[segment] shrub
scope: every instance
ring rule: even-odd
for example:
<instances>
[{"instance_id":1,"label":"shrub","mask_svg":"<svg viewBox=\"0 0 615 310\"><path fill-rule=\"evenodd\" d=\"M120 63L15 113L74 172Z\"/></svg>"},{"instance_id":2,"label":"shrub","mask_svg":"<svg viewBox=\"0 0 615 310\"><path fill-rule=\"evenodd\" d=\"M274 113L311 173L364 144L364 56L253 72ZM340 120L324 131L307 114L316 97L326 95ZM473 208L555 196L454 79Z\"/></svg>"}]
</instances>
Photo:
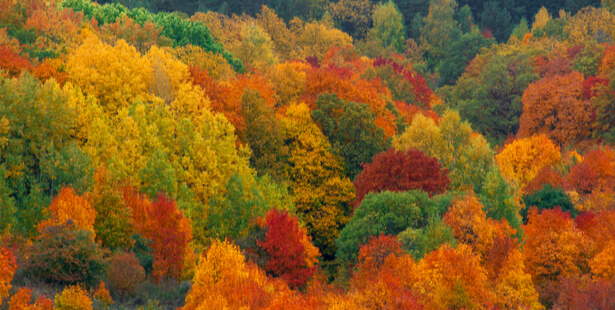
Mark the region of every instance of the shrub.
<instances>
[{"instance_id":1,"label":"shrub","mask_svg":"<svg viewBox=\"0 0 615 310\"><path fill-rule=\"evenodd\" d=\"M56 295L54 301L54 310L93 310L91 298L90 300L85 289L79 286L70 286L66 288L60 293Z\"/></svg>"},{"instance_id":2,"label":"shrub","mask_svg":"<svg viewBox=\"0 0 615 310\"><path fill-rule=\"evenodd\" d=\"M124 294L130 295L134 294L138 284L139 284L145 279L145 272L139 261L134 253L121 253L113 256L110 261L107 277L111 290Z\"/></svg>"},{"instance_id":3,"label":"shrub","mask_svg":"<svg viewBox=\"0 0 615 310\"><path fill-rule=\"evenodd\" d=\"M77 229L73 221L69 220L65 224L44 227L33 246L29 250L29 258L24 267L26 273L45 282L56 282L62 284L70 284L83 283L89 285L96 283L104 273L106 268L106 263L103 258L103 252L93 240L91 232Z\"/></svg>"}]
</instances>

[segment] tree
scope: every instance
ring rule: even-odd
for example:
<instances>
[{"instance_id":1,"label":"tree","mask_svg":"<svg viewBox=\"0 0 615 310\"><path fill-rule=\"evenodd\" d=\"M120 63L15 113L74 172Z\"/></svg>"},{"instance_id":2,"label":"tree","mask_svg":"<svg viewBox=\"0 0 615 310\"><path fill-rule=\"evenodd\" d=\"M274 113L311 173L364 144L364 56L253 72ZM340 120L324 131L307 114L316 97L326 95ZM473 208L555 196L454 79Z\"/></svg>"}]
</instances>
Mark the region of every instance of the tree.
<instances>
[{"instance_id":1,"label":"tree","mask_svg":"<svg viewBox=\"0 0 615 310\"><path fill-rule=\"evenodd\" d=\"M448 170L452 190L473 190L479 193L484 183L486 175L493 163L493 152L483 137L474 133L470 125L466 122L461 120L459 114L454 111L447 111L439 121L437 126L434 120L418 114L414 117L411 124L403 133L394 139L393 146L400 150L417 149L432 157L437 158L444 169Z\"/></svg>"},{"instance_id":2,"label":"tree","mask_svg":"<svg viewBox=\"0 0 615 310\"><path fill-rule=\"evenodd\" d=\"M226 186L227 191L225 195L221 197L216 195L210 199L209 206L205 223L198 223L197 227L203 226L205 232L205 236L221 240L225 239L236 240L245 236L250 226L255 219L264 215L269 207L266 202L256 188L252 188L246 187L241 177L237 175L232 175ZM208 240L198 240L205 244Z\"/></svg>"},{"instance_id":3,"label":"tree","mask_svg":"<svg viewBox=\"0 0 615 310\"><path fill-rule=\"evenodd\" d=\"M479 200L484 206L484 210L490 218L500 221L505 219L511 227L517 231L517 237L520 237L522 233L521 229L522 219L519 212L520 206L520 202L518 198L518 189L513 185L507 183L497 166L493 165L487 174L484 185L478 195Z\"/></svg>"},{"instance_id":4,"label":"tree","mask_svg":"<svg viewBox=\"0 0 615 310\"><path fill-rule=\"evenodd\" d=\"M160 193L156 201L152 203L150 208L147 212L148 224L148 230L147 238L152 240L152 248L154 257L153 274L156 281L169 277L176 279L181 279L186 249L192 239L190 223L187 219L183 217L182 211L178 210L175 202Z\"/></svg>"},{"instance_id":5,"label":"tree","mask_svg":"<svg viewBox=\"0 0 615 310\"><path fill-rule=\"evenodd\" d=\"M67 103L68 98L56 82L50 80L42 84L27 73L16 79L0 78L0 95L3 99L0 108L0 165L4 166L5 174L2 176L5 180L15 204L17 224L13 227L24 234L33 237L38 223L43 219L43 208L49 204L53 195L57 194L62 185L75 184L76 190L85 191L90 180L89 160L78 147L70 144L76 125L75 119L77 115L74 107Z\"/></svg>"},{"instance_id":6,"label":"tree","mask_svg":"<svg viewBox=\"0 0 615 310\"><path fill-rule=\"evenodd\" d=\"M419 228L424 226L424 217L433 207L433 203L427 194L417 190L397 193L388 191L384 191L380 193L372 193L368 194L355 211L353 216L348 223L342 230L339 237L336 242L338 248L336 256L339 261L345 263L351 263L356 261L360 246L368 242L371 236L387 235L391 235L395 236L409 228Z\"/></svg>"},{"instance_id":7,"label":"tree","mask_svg":"<svg viewBox=\"0 0 615 310\"><path fill-rule=\"evenodd\" d=\"M498 237L509 237L516 232L506 223L497 222L487 218L486 214L483 210L484 207L475 196L470 194L461 199L454 201L451 207L443 217L444 221L453 231L454 236L458 242L466 244L484 261L487 259L488 254L494 245L494 240Z\"/></svg>"},{"instance_id":8,"label":"tree","mask_svg":"<svg viewBox=\"0 0 615 310\"><path fill-rule=\"evenodd\" d=\"M454 0L435 0L430 2L428 15L423 20L423 25L420 29L420 40L422 48L428 52L431 62L436 63L442 59L447 48L451 40L454 31L456 27L456 22L454 18L455 11L457 7L457 2Z\"/></svg>"},{"instance_id":9,"label":"tree","mask_svg":"<svg viewBox=\"0 0 615 310\"><path fill-rule=\"evenodd\" d=\"M96 284L105 273L106 263L103 257L103 252L95 242L91 232L79 229L75 226L74 222L69 220L63 224L45 227L41 231L32 247L28 251L28 259L24 266L24 272L45 282L52 283L70 284L83 283L89 285Z\"/></svg>"},{"instance_id":10,"label":"tree","mask_svg":"<svg viewBox=\"0 0 615 310\"><path fill-rule=\"evenodd\" d=\"M68 221L72 221L77 228L83 230L90 232L95 237L95 224L97 215L95 209L88 201L85 197L76 194L74 189L70 187L66 187L59 191L61 192L52 201L51 205L49 207L49 211L51 214L51 218L40 223L38 228L41 233L46 227L62 225Z\"/></svg>"},{"instance_id":11,"label":"tree","mask_svg":"<svg viewBox=\"0 0 615 310\"><path fill-rule=\"evenodd\" d=\"M342 0L335 3L329 3L329 11L334 21L339 25L340 29L351 36L356 39L362 39L367 35L368 29L372 27L373 22L372 18L374 10L374 6L371 1L365 0L352 1L348 0Z\"/></svg>"},{"instance_id":12,"label":"tree","mask_svg":"<svg viewBox=\"0 0 615 310\"><path fill-rule=\"evenodd\" d=\"M495 39L499 42L506 42L511 34L514 25L512 17L508 9L504 7L500 7L499 3L494 1L484 2L483 10L480 15L481 24L483 28L491 30Z\"/></svg>"},{"instance_id":13,"label":"tree","mask_svg":"<svg viewBox=\"0 0 615 310\"><path fill-rule=\"evenodd\" d=\"M271 210L265 215L264 220L263 227L266 231L264 240L258 242L258 246L267 252L268 256L265 270L275 276L280 277L292 288L302 288L306 283L314 274L316 267L317 258L320 254L317 248L313 246L305 228L299 226L297 219L293 217L285 211Z\"/></svg>"},{"instance_id":14,"label":"tree","mask_svg":"<svg viewBox=\"0 0 615 310\"><path fill-rule=\"evenodd\" d=\"M495 40L486 38L480 33L477 27L472 27L468 32L461 34L455 39L451 41L449 46L445 51L445 56L437 68L442 80L444 84L454 85L457 80L462 74L470 63L471 60L479 53L482 48L488 47L495 43Z\"/></svg>"},{"instance_id":15,"label":"tree","mask_svg":"<svg viewBox=\"0 0 615 310\"><path fill-rule=\"evenodd\" d=\"M524 271L523 254L517 249L513 249L508 252L504 262L499 261L497 264L502 266L494 289L495 295L495 303L502 308L508 308L523 307L527 309L532 309L539 310L544 309L543 305L538 302L538 294L534 288L531 276Z\"/></svg>"},{"instance_id":16,"label":"tree","mask_svg":"<svg viewBox=\"0 0 615 310\"><path fill-rule=\"evenodd\" d=\"M108 172L104 169L97 171L95 177L96 183L91 193L88 194L88 199L96 212L96 219L94 223L94 229L96 233L96 240L104 247L113 250L120 249L124 249L132 247L132 241L131 236L134 230L131 215L131 211L124 203L121 192L111 180Z\"/></svg>"},{"instance_id":17,"label":"tree","mask_svg":"<svg viewBox=\"0 0 615 310\"><path fill-rule=\"evenodd\" d=\"M73 309L78 310L92 310L92 300L90 299L86 290L80 286L70 286L65 288L62 292L57 294L54 299L54 309L63 310L69 310Z\"/></svg>"},{"instance_id":18,"label":"tree","mask_svg":"<svg viewBox=\"0 0 615 310\"><path fill-rule=\"evenodd\" d=\"M561 155L559 149L544 135L536 135L526 138L518 139L506 145L500 153L496 155L495 159L505 179L509 182L517 184L522 190L527 183L534 179L542 168L551 166L557 163L561 160Z\"/></svg>"},{"instance_id":19,"label":"tree","mask_svg":"<svg viewBox=\"0 0 615 310\"><path fill-rule=\"evenodd\" d=\"M528 210L533 207L537 208L537 210L552 209L558 206L565 212L569 212L573 217L576 216L577 212L572 203L569 196L564 191L562 188L556 187L548 184L543 186L541 190L535 192L524 196L524 202L527 207L521 210L521 214L525 222L527 222L528 214Z\"/></svg>"},{"instance_id":20,"label":"tree","mask_svg":"<svg viewBox=\"0 0 615 310\"><path fill-rule=\"evenodd\" d=\"M9 296L9 291L11 288L11 282L13 278L15 272L17 268L16 260L12 253L6 248L0 246L0 306L3 299Z\"/></svg>"},{"instance_id":21,"label":"tree","mask_svg":"<svg viewBox=\"0 0 615 310\"><path fill-rule=\"evenodd\" d=\"M93 33L70 55L66 65L70 80L82 89L84 93L91 95L99 99L106 112L112 115L121 107L126 107L135 100L146 100L149 86L152 77L152 67L148 59L144 57L132 46L121 40L113 47L101 42Z\"/></svg>"},{"instance_id":22,"label":"tree","mask_svg":"<svg viewBox=\"0 0 615 310\"><path fill-rule=\"evenodd\" d=\"M28 309L37 310L53 310L53 301L49 299L44 295L40 295L32 305L31 300L32 298L31 293L31 289L25 287L21 287L11 298L9 302L9 310L24 310Z\"/></svg>"},{"instance_id":23,"label":"tree","mask_svg":"<svg viewBox=\"0 0 615 310\"><path fill-rule=\"evenodd\" d=\"M279 61L273 52L274 47L270 37L264 29L257 25L250 26L246 25L241 32L242 38L241 43L235 53L242 62L252 66L254 68L264 71L271 66L276 64Z\"/></svg>"},{"instance_id":24,"label":"tree","mask_svg":"<svg viewBox=\"0 0 615 310\"><path fill-rule=\"evenodd\" d=\"M391 48L395 51L400 52L404 50L405 35L404 24L404 18L392 1L388 1L390 2L378 4L374 10L372 20L373 18L373 27L368 31L367 40L375 42L383 49Z\"/></svg>"},{"instance_id":25,"label":"tree","mask_svg":"<svg viewBox=\"0 0 615 310\"><path fill-rule=\"evenodd\" d=\"M521 116L518 137L528 137L535 134L544 134L558 145L579 142L589 138L591 130L591 116L592 110L590 102L583 98L583 74L575 72L566 75L546 78L529 85L525 91L522 98L524 112Z\"/></svg>"},{"instance_id":26,"label":"tree","mask_svg":"<svg viewBox=\"0 0 615 310\"><path fill-rule=\"evenodd\" d=\"M615 268L612 266L615 266L615 242L611 241L611 242L589 262L589 266L593 275L597 278L601 278L608 281L608 280L612 281L615 277Z\"/></svg>"},{"instance_id":27,"label":"tree","mask_svg":"<svg viewBox=\"0 0 615 310\"><path fill-rule=\"evenodd\" d=\"M309 108L304 104L299 105L291 105L286 112L286 116L282 119L281 124L284 140L289 148L290 156L288 160L289 166L285 174L288 179L291 190L299 216L303 218L309 233L326 260L332 258L335 252L335 240L339 235L340 228L348 222L352 209L350 204L355 198L353 185L349 179L344 176L341 164L331 152L331 145L311 118Z\"/></svg>"},{"instance_id":28,"label":"tree","mask_svg":"<svg viewBox=\"0 0 615 310\"><path fill-rule=\"evenodd\" d=\"M523 253L525 269L532 277L534 285L540 296L541 302L552 302L555 297L549 293L550 287L557 287L557 280L569 276L577 276L587 263L584 253L586 251L587 243L586 237L575 227L575 223L567 212L563 212L560 208L546 209L539 213L536 208L532 208L528 215L528 223L523 226L525 243Z\"/></svg>"},{"instance_id":29,"label":"tree","mask_svg":"<svg viewBox=\"0 0 615 310\"><path fill-rule=\"evenodd\" d=\"M225 241L215 241L201 257L198 264L193 284L186 297L184 310L192 310L204 306L214 309L250 307L265 307L272 299L273 295L285 288L269 280L264 272L251 262L247 262L238 247Z\"/></svg>"},{"instance_id":30,"label":"tree","mask_svg":"<svg viewBox=\"0 0 615 310\"><path fill-rule=\"evenodd\" d=\"M274 109L266 105L265 100L255 91L251 90L247 90L244 94L241 101L242 111L246 126L244 138L252 150L250 160L251 167L254 167L260 176L269 175L276 180L282 180L284 171L287 164L285 159L288 155L288 148L284 143L279 119L276 116Z\"/></svg>"},{"instance_id":31,"label":"tree","mask_svg":"<svg viewBox=\"0 0 615 310\"><path fill-rule=\"evenodd\" d=\"M439 249L428 254L417 264L413 278L416 282L412 283L412 290L419 295L419 301L429 309L439 309L485 307L491 298L488 286L486 270L480 264L479 258L468 246L461 244L456 249L444 244Z\"/></svg>"},{"instance_id":32,"label":"tree","mask_svg":"<svg viewBox=\"0 0 615 310\"><path fill-rule=\"evenodd\" d=\"M516 45L492 45L489 49L482 52L472 60L450 93L451 108L457 109L463 119L468 121L472 124L472 128L485 136L491 144L500 144L510 135L515 135L519 127L519 118L524 110L521 100L523 92L528 85L539 78L532 66L532 57L539 52L539 48Z\"/></svg>"},{"instance_id":33,"label":"tree","mask_svg":"<svg viewBox=\"0 0 615 310\"><path fill-rule=\"evenodd\" d=\"M592 98L591 101L592 105L596 108L596 119L592 129L592 134L593 138L603 138L606 142L611 143L615 140L615 119L613 118L615 109L613 102L615 102L615 93L613 92L615 89L615 70L609 76L608 86L598 86L597 95Z\"/></svg>"},{"instance_id":34,"label":"tree","mask_svg":"<svg viewBox=\"0 0 615 310\"><path fill-rule=\"evenodd\" d=\"M437 216L430 216L426 222L425 227L419 228L410 227L397 235L398 240L400 241L405 252L410 254L415 260L421 260L426 254L438 249L444 244L448 244L454 247L458 244L450 227L440 219L439 215Z\"/></svg>"},{"instance_id":35,"label":"tree","mask_svg":"<svg viewBox=\"0 0 615 310\"><path fill-rule=\"evenodd\" d=\"M374 122L374 117L369 110L368 105L345 101L332 94L323 94L318 97L317 103L318 109L312 112L312 116L317 124L322 128L324 135L328 137L333 149L333 152L341 157L344 161L345 172L348 178L353 179L360 173L362 164L369 164L373 156L385 150L388 146L388 140L385 141L384 130L376 126Z\"/></svg>"}]
</instances>

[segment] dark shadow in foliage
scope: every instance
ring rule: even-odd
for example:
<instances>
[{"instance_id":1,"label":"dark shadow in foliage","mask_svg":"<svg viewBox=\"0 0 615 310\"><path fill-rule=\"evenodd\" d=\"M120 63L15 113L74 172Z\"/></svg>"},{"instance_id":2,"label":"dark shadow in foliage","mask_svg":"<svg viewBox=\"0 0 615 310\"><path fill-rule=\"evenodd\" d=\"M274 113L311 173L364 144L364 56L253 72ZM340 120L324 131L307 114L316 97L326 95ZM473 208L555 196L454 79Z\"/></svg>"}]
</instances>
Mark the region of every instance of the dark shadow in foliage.
<instances>
[{"instance_id":1,"label":"dark shadow in foliage","mask_svg":"<svg viewBox=\"0 0 615 310\"><path fill-rule=\"evenodd\" d=\"M488 47L497 42L493 38L487 39L479 32L477 28L473 28L470 32L462 34L452 41L446 52L446 56L442 61L438 67L438 71L444 84L453 85L465 70L465 69L470 62L479 52L484 47Z\"/></svg>"},{"instance_id":2,"label":"dark shadow in foliage","mask_svg":"<svg viewBox=\"0 0 615 310\"><path fill-rule=\"evenodd\" d=\"M526 206L520 213L523 218L523 222L526 223L529 208L535 206L538 210L551 209L557 206L561 207L562 211L571 213L572 217L577 216L577 211L570 200L570 198L564 191L564 190L558 187L554 188L551 184L545 184L542 189L532 194L523 196L524 202Z\"/></svg>"},{"instance_id":3,"label":"dark shadow in foliage","mask_svg":"<svg viewBox=\"0 0 615 310\"><path fill-rule=\"evenodd\" d=\"M334 94L323 94L318 97L317 103L318 109L312 112L312 116L328 138L333 148L334 153L340 156L344 161L346 176L352 180L361 172L362 164L366 163L370 163L373 156L389 148L390 146L390 140L385 138L384 130L374 124L374 116L371 112L368 104L361 104L343 100L339 98Z\"/></svg>"},{"instance_id":4,"label":"dark shadow in foliage","mask_svg":"<svg viewBox=\"0 0 615 310\"><path fill-rule=\"evenodd\" d=\"M36 241L29 250L29 257L24 267L25 272L33 278L49 283L72 284L82 283L88 285L96 285L106 270L106 263L103 258L103 252L95 242L90 232L77 229L73 221L70 220L61 225L51 226L43 228Z\"/></svg>"},{"instance_id":5,"label":"dark shadow in foliage","mask_svg":"<svg viewBox=\"0 0 615 310\"><path fill-rule=\"evenodd\" d=\"M133 234L132 237L134 244L132 250L133 254L134 253L148 276L153 270L153 266L154 258L153 254L151 247L152 241L148 239L143 238L140 234Z\"/></svg>"},{"instance_id":6,"label":"dark shadow in foliage","mask_svg":"<svg viewBox=\"0 0 615 310\"><path fill-rule=\"evenodd\" d=\"M282 180L288 157L288 147L284 143L280 126L274 111L271 107L267 106L264 100L257 91L248 89L244 94L241 100L241 109L245 122L244 140L249 144L252 151L250 159L250 165L255 168L260 176L267 175L272 176L274 180L278 181Z\"/></svg>"}]
</instances>

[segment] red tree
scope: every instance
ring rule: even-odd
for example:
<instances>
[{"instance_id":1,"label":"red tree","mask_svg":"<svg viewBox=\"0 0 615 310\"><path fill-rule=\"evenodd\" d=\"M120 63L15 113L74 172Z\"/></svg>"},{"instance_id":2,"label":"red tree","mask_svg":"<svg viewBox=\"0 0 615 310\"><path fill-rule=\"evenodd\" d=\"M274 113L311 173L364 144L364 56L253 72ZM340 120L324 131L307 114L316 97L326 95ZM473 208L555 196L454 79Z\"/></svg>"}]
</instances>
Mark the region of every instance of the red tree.
<instances>
[{"instance_id":1,"label":"red tree","mask_svg":"<svg viewBox=\"0 0 615 310\"><path fill-rule=\"evenodd\" d=\"M8 72L9 76L13 77L17 76L24 70L33 70L33 66L27 59L23 58L17 54L9 48L5 46L0 46L0 67Z\"/></svg>"},{"instance_id":2,"label":"red tree","mask_svg":"<svg viewBox=\"0 0 615 310\"><path fill-rule=\"evenodd\" d=\"M314 273L316 269L315 265L316 257L320 255L317 248L312 245L309 240L306 229L299 226L297 219L288 214L286 211L272 210L265 215L264 221L264 225L267 230L264 241L259 241L258 245L266 251L269 257L265 267L266 271L276 276L280 277L292 287L295 288L303 286Z\"/></svg>"},{"instance_id":3,"label":"red tree","mask_svg":"<svg viewBox=\"0 0 615 310\"><path fill-rule=\"evenodd\" d=\"M157 201L153 203L148 211L148 219L150 222L150 235L146 237L152 240L152 248L155 260L153 274L156 280L169 276L180 280L184 260L184 256L186 248L191 240L191 229L188 221L177 208L175 201L163 195L159 195Z\"/></svg>"},{"instance_id":4,"label":"red tree","mask_svg":"<svg viewBox=\"0 0 615 310\"><path fill-rule=\"evenodd\" d=\"M441 169L441 165L436 158L431 158L419 150L398 151L391 149L386 152L378 154L374 157L371 164L365 164L363 170L357 177L354 183L356 194L356 198L354 205L356 209L367 194L371 192L380 192L385 190L398 192L416 189L422 190L426 192L430 195L441 193L445 191L449 188L450 182L447 169Z\"/></svg>"}]
</instances>

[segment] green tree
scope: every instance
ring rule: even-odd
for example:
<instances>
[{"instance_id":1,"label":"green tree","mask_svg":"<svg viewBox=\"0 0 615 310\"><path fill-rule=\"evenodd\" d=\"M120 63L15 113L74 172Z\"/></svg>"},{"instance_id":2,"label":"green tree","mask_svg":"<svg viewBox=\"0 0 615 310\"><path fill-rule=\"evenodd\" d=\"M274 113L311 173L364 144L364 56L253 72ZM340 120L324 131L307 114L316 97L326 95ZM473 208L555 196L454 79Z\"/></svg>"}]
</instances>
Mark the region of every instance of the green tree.
<instances>
[{"instance_id":1,"label":"green tree","mask_svg":"<svg viewBox=\"0 0 615 310\"><path fill-rule=\"evenodd\" d=\"M265 212L269 209L264 199L256 188L246 188L242 181L241 177L237 175L233 175L229 180L226 186L227 192L221 197L214 196L209 203L206 222L202 224L205 231L204 235L213 238L222 240L225 238L232 240L236 240L246 236L250 225L256 218L264 216ZM201 242L206 243L206 240L200 240Z\"/></svg>"},{"instance_id":2,"label":"green tree","mask_svg":"<svg viewBox=\"0 0 615 310\"><path fill-rule=\"evenodd\" d=\"M404 49L405 36L404 23L404 18L392 1L379 4L375 9L373 13L373 28L369 30L367 40L374 41L381 47L384 49L391 47L396 51L401 53Z\"/></svg>"},{"instance_id":3,"label":"green tree","mask_svg":"<svg viewBox=\"0 0 615 310\"><path fill-rule=\"evenodd\" d=\"M483 36L476 27L474 27L467 32L460 35L452 41L446 50L445 57L438 67L438 72L440 73L443 83L453 85L462 74L471 61L479 53L482 48L491 46L492 44L497 43L492 39L488 39Z\"/></svg>"},{"instance_id":4,"label":"green tree","mask_svg":"<svg viewBox=\"0 0 615 310\"><path fill-rule=\"evenodd\" d=\"M572 203L569 196L565 193L563 189L558 187L554 187L550 184L545 184L542 189L531 194L523 196L523 199L526 206L521 212L524 222L527 222L528 214L530 208L535 207L540 211L547 209L552 209L558 205L562 211L571 213L572 217L576 216L577 212Z\"/></svg>"},{"instance_id":5,"label":"green tree","mask_svg":"<svg viewBox=\"0 0 615 310\"><path fill-rule=\"evenodd\" d=\"M363 163L370 163L373 156L385 150L389 147L389 142L385 137L383 129L375 125L374 120L374 116L371 112L368 104L360 104L340 99L334 94L323 94L318 97L317 103L318 109L312 112L312 116L328 138L333 148L333 152L341 157L344 161L344 165L346 176L352 180L361 172Z\"/></svg>"},{"instance_id":6,"label":"green tree","mask_svg":"<svg viewBox=\"0 0 615 310\"><path fill-rule=\"evenodd\" d=\"M458 110L462 118L470 122L473 128L485 136L491 144L500 144L510 135L515 135L519 127L519 120L523 110L521 98L528 85L539 78L531 64L532 58L539 50L517 46L502 46L492 45L490 49L483 52L472 61L451 91L449 101L451 107Z\"/></svg>"},{"instance_id":7,"label":"green tree","mask_svg":"<svg viewBox=\"0 0 615 310\"><path fill-rule=\"evenodd\" d=\"M284 171L287 165L288 148L284 143L279 121L276 117L274 109L266 105L265 101L256 90L247 90L242 97L241 102L242 113L245 121L245 140L252 150L250 160L250 165L255 168L259 175L270 175L276 180L282 180Z\"/></svg>"},{"instance_id":8,"label":"green tree","mask_svg":"<svg viewBox=\"0 0 615 310\"><path fill-rule=\"evenodd\" d=\"M343 263L350 263L356 261L360 246L368 242L371 236L388 235L396 235L409 228L419 228L424 226L424 215L426 211L433 208L433 203L425 192L420 191L396 192L385 191L377 194L373 193L368 194L362 201L359 207L355 210L354 214L349 223L345 226L336 242L338 248L336 255L337 259Z\"/></svg>"},{"instance_id":9,"label":"green tree","mask_svg":"<svg viewBox=\"0 0 615 310\"><path fill-rule=\"evenodd\" d=\"M428 63L434 65L442 59L443 59L457 25L455 19L455 11L458 3L454 0L431 0L428 14L423 20L423 25L420 30L420 40L422 48L427 51L429 58Z\"/></svg>"},{"instance_id":10,"label":"green tree","mask_svg":"<svg viewBox=\"0 0 615 310\"><path fill-rule=\"evenodd\" d=\"M474 133L469 123L461 120L459 114L454 111L447 111L436 126L434 120L426 117L421 114L416 115L405 132L394 139L393 145L397 150L418 149L439 160L443 168L449 169L449 178L451 182L451 190L472 190L480 192L484 184L487 172L494 163L493 152L483 137Z\"/></svg>"}]
</instances>

